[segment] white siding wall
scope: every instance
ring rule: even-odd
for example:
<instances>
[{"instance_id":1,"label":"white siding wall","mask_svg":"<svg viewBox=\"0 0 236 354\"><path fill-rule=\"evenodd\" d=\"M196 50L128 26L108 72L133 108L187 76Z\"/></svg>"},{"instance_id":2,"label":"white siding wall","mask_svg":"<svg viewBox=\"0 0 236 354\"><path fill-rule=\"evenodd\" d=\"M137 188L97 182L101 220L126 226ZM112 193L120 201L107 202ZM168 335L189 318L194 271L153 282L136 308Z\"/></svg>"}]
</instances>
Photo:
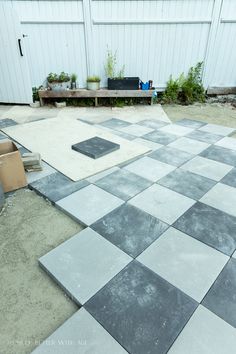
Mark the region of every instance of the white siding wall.
<instances>
[{"instance_id":1,"label":"white siding wall","mask_svg":"<svg viewBox=\"0 0 236 354\"><path fill-rule=\"evenodd\" d=\"M153 79L155 85L163 88L170 75L177 76L199 61L205 61L204 82L205 86L236 86L236 0L77 0L56 1L34 0L11 0L20 18L23 33L28 35L25 41L32 83L32 86L42 84L49 72L56 72L65 71L70 73L74 72L78 74L79 86L85 86L87 75L93 74L102 76L105 85L104 69L107 47L118 53L118 67L125 64L125 76L139 76L143 80Z\"/></svg>"}]
</instances>

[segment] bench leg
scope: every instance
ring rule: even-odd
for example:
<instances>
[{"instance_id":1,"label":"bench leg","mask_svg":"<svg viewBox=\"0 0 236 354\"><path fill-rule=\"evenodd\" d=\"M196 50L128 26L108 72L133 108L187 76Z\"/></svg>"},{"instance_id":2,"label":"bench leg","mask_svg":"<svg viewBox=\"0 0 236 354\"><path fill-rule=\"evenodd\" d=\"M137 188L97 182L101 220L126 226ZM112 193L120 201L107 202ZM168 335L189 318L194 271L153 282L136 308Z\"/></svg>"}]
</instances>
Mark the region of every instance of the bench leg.
<instances>
[{"instance_id":1,"label":"bench leg","mask_svg":"<svg viewBox=\"0 0 236 354\"><path fill-rule=\"evenodd\" d=\"M40 101L40 106L44 106L44 99L40 97L39 99Z\"/></svg>"},{"instance_id":2,"label":"bench leg","mask_svg":"<svg viewBox=\"0 0 236 354\"><path fill-rule=\"evenodd\" d=\"M95 107L98 107L98 97L95 97Z\"/></svg>"}]
</instances>

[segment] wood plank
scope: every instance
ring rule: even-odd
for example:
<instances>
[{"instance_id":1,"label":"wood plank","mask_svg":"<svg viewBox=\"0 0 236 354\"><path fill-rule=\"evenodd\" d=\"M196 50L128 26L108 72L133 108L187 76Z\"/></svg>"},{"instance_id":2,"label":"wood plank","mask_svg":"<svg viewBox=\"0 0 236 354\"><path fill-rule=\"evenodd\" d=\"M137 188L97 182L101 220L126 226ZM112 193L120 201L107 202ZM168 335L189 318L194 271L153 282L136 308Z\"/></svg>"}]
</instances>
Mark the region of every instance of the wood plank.
<instances>
[{"instance_id":1,"label":"wood plank","mask_svg":"<svg viewBox=\"0 0 236 354\"><path fill-rule=\"evenodd\" d=\"M83 89L79 89L75 90L59 91L43 90L39 90L39 97L42 98L91 98L102 97L104 98L109 97L152 97L153 91L154 90L146 90L148 91L142 90L110 90L102 89L94 91Z\"/></svg>"}]
</instances>

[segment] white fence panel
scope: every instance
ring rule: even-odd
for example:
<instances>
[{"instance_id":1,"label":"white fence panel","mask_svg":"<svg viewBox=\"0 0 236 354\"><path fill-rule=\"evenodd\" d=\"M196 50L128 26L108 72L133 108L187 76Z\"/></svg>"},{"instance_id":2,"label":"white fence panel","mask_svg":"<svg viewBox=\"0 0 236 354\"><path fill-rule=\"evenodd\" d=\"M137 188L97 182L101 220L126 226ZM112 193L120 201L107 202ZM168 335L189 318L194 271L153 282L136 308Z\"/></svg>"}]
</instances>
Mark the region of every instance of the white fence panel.
<instances>
[{"instance_id":1,"label":"white fence panel","mask_svg":"<svg viewBox=\"0 0 236 354\"><path fill-rule=\"evenodd\" d=\"M44 82L49 72L59 72L63 71L77 74L80 88L85 86L87 75L98 75L102 77L102 85L106 85L104 67L108 48L115 52L117 49L118 68L125 65L125 76L139 76L144 81L152 79L157 87L164 88L168 79L171 74L175 77L188 70L190 66L194 65L199 61L205 61L204 78L205 88L214 86L223 87L236 86L236 48L235 44L236 34L236 0L53 0L10 0L20 19L22 34L28 35L24 39L24 44L27 54L32 86L38 86Z\"/></svg>"}]
</instances>

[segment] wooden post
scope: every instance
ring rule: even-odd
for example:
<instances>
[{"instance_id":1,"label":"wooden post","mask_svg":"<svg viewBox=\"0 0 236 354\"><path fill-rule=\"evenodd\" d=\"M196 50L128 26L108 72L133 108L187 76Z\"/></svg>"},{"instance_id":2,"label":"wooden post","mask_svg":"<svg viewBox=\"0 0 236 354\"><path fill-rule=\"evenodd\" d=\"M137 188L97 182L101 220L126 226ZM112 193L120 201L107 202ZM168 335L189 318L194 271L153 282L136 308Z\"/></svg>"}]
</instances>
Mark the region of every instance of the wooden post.
<instances>
[{"instance_id":1,"label":"wooden post","mask_svg":"<svg viewBox=\"0 0 236 354\"><path fill-rule=\"evenodd\" d=\"M98 97L95 97L95 107L98 107Z\"/></svg>"}]
</instances>

